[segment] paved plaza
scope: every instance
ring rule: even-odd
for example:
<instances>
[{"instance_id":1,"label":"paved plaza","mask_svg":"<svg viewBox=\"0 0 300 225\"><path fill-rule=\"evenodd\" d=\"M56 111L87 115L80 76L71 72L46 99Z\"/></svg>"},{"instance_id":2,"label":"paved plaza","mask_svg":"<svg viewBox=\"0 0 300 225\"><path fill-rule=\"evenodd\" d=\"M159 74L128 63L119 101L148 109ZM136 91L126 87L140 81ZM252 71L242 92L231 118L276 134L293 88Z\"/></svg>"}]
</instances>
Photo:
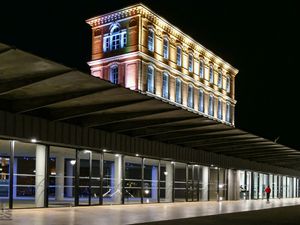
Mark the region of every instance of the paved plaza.
<instances>
[{"instance_id":1,"label":"paved plaza","mask_svg":"<svg viewBox=\"0 0 300 225\"><path fill-rule=\"evenodd\" d=\"M213 202L197 202L175 203L148 204L140 205L141 204L131 205L105 206L58 208L24 209L17 209L10 211L11 216L11 220L0 220L0 224L11 225L48 225L53 224L60 225L77 225L81 224L98 225L113 225L130 224L143 223L157 221L172 220L213 215L217 215L238 212L242 212L255 210L268 209L280 207L300 205L300 199L295 198L293 199L276 199L267 204L265 200L247 200L235 201Z\"/></svg>"}]
</instances>

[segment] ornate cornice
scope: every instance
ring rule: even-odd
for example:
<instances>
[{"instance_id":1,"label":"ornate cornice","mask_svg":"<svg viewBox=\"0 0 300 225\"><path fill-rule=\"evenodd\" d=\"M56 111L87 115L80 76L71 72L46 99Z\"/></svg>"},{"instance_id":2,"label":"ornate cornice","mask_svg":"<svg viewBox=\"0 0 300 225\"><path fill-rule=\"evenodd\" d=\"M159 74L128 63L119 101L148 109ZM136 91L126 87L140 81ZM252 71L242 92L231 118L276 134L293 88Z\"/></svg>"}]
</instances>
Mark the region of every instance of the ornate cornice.
<instances>
[{"instance_id":1,"label":"ornate cornice","mask_svg":"<svg viewBox=\"0 0 300 225\"><path fill-rule=\"evenodd\" d=\"M99 16L91 18L85 21L92 27L96 27L119 20L137 15L140 15L141 17L146 19L155 25L161 28L161 30L176 38L171 38L172 43L174 39L182 43L189 48L193 49L198 52L203 56L207 58L211 61L224 68L231 73L232 76L236 76L238 70L215 54L203 46L192 38L170 23L149 9L149 8L142 4L136 4L116 11Z\"/></svg>"}]
</instances>

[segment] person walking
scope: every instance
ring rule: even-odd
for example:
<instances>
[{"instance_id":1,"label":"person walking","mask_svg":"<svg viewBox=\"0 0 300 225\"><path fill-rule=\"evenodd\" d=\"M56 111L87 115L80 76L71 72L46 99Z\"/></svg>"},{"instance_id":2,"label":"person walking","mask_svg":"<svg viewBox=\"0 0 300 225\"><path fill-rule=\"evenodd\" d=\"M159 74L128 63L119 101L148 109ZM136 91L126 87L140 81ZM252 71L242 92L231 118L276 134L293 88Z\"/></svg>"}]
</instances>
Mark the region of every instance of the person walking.
<instances>
[{"instance_id":1,"label":"person walking","mask_svg":"<svg viewBox=\"0 0 300 225\"><path fill-rule=\"evenodd\" d=\"M269 202L270 195L271 191L271 187L270 189L269 184L265 189L265 190L267 197L267 202Z\"/></svg>"}]
</instances>

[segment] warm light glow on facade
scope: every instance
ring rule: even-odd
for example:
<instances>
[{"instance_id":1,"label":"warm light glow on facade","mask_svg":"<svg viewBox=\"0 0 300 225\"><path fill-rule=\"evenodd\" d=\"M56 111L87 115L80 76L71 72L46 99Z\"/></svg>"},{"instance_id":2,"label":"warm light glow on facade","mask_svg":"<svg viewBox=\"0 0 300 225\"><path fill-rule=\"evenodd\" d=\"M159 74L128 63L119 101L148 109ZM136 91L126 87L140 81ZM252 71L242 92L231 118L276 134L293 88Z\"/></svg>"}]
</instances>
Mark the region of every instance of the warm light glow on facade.
<instances>
[{"instance_id":1,"label":"warm light glow on facade","mask_svg":"<svg viewBox=\"0 0 300 225\"><path fill-rule=\"evenodd\" d=\"M230 125L234 125L234 108L236 103L234 90L235 78L238 70L210 51L161 17L156 14L142 4L138 4L123 9L87 20L87 22L92 28L93 33L92 46L92 60L88 63L91 68L91 74L102 79L110 80L111 65L118 65L118 84L134 90L157 96L167 100L163 95L164 92L163 77L164 72L168 74L168 100L175 103L176 97L175 81L178 77L181 81L181 106L208 117ZM151 93L147 93L147 81L148 83L147 72L150 65L154 70L154 79ZM193 86L194 95L193 104L188 104L188 88L189 84ZM208 106L210 94L214 97L213 106L213 115L208 115ZM203 90L203 102L199 102L199 91ZM182 60L178 65L178 48L181 49L180 56ZM168 39L168 49L164 48L164 39ZM204 106L203 112L199 112L199 104ZM210 65L213 70L213 77L210 77ZM200 60L202 64L201 73L200 75ZM164 54L165 51L169 55ZM222 74L221 78L218 74Z\"/></svg>"}]
</instances>

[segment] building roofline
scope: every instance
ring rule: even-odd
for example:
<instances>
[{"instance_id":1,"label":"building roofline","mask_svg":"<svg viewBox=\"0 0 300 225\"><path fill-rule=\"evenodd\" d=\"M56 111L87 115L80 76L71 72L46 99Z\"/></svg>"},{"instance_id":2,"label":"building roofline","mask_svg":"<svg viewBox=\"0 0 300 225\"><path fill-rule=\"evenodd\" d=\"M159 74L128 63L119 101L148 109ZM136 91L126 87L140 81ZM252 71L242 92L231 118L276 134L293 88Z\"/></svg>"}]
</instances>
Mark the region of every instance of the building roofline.
<instances>
[{"instance_id":1,"label":"building roofline","mask_svg":"<svg viewBox=\"0 0 300 225\"><path fill-rule=\"evenodd\" d=\"M86 23L93 27L95 22L99 22L100 20L113 14L115 14L123 12L127 10L129 10L140 7L144 10L151 14L155 17L157 18L168 26L169 26L182 36L198 46L208 55L208 58L214 58L217 63L218 64L222 64L226 66L233 74L231 74L235 77L239 71L238 69L234 67L229 63L224 60L220 57L218 56L210 50L205 47L193 38L185 33L180 29L174 25L169 22L165 19L157 14L152 10L148 7L141 3L138 3L112 12L97 16L91 18L86 20ZM137 14L141 14L140 10ZM108 22L104 22L106 23L110 22L110 19ZM117 14L116 17L114 18L117 18Z\"/></svg>"}]
</instances>

